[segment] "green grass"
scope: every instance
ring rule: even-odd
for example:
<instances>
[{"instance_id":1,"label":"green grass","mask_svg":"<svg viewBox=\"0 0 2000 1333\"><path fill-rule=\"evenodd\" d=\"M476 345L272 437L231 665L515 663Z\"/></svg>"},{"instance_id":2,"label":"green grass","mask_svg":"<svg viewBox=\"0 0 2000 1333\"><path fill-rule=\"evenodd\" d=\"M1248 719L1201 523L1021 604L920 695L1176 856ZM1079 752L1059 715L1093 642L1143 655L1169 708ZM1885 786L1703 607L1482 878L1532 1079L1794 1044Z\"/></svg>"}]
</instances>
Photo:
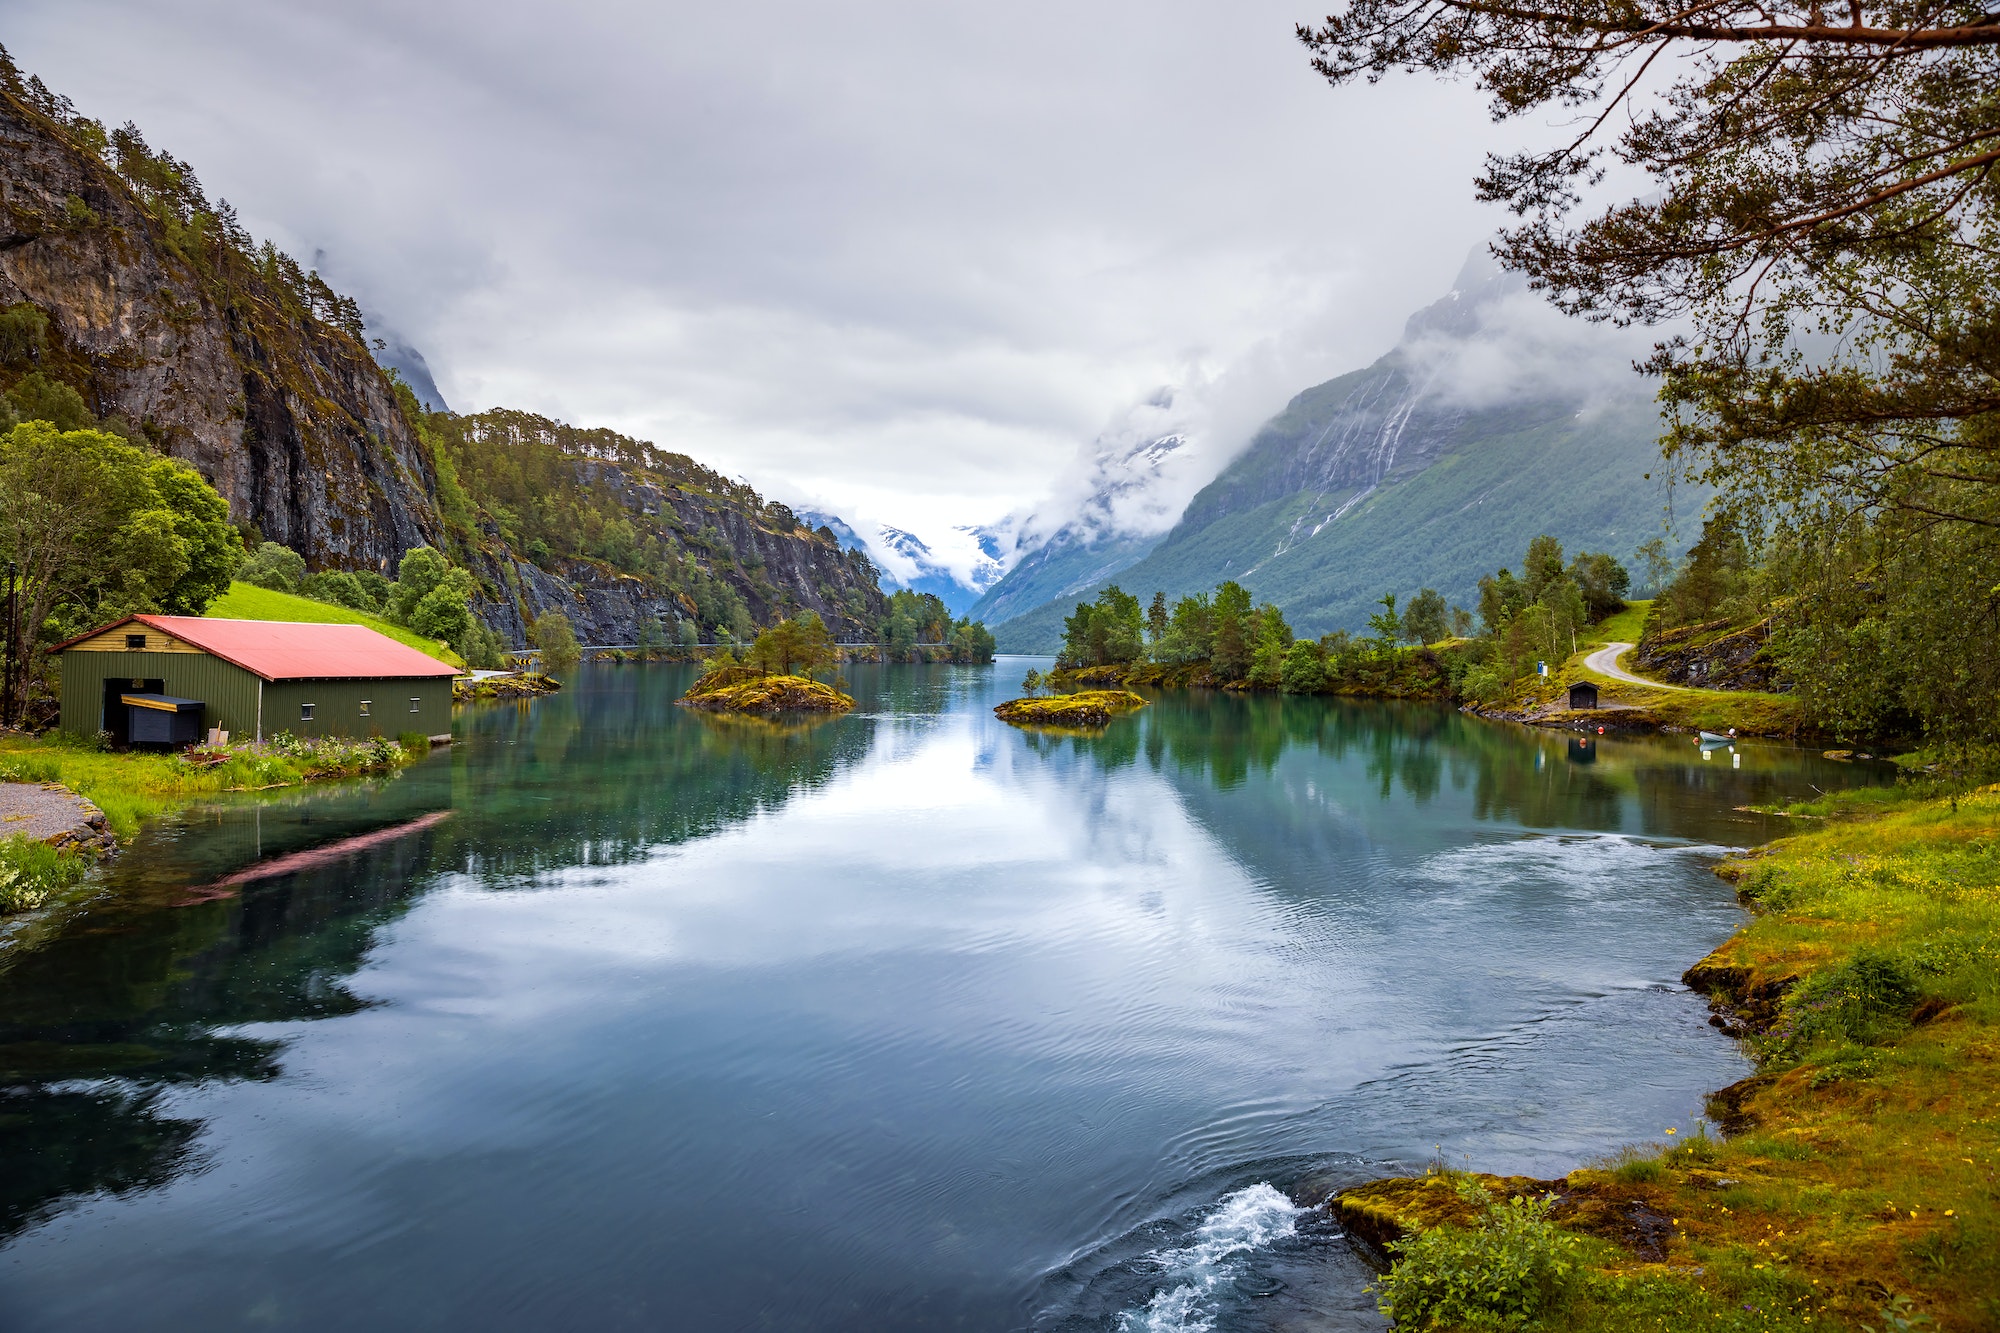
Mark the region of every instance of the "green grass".
<instances>
[{"instance_id":1,"label":"green grass","mask_svg":"<svg viewBox=\"0 0 2000 1333\"><path fill-rule=\"evenodd\" d=\"M1724 865L1756 916L1702 964L1694 979L1727 999L1749 1027L1757 1074L1718 1101L1737 1131L1718 1141L1698 1124L1662 1127L1661 1141L1567 1175L1551 1220L1593 1245L1559 1318L1528 1325L1565 1329L1916 1328L1946 1333L2000 1325L2000 990L2000 785L1952 796L1917 797L1906 788L1838 806L1844 818ZM1465 1224L1465 1218L1432 1205L1452 1198L1427 1178L1374 1182L1342 1196L1342 1203L1408 1233ZM1661 1249L1649 1256L1635 1239L1633 1217L1650 1218ZM1443 1274L1463 1287L1479 1274Z\"/></svg>"},{"instance_id":2,"label":"green grass","mask_svg":"<svg viewBox=\"0 0 2000 1333\"><path fill-rule=\"evenodd\" d=\"M230 750L225 761L209 766L194 765L179 755L147 752L109 753L65 733L52 732L42 737L0 736L0 781L57 782L99 806L113 832L123 839L134 835L142 821L204 796L231 791L295 785L312 780L357 774L372 768L391 767L413 756L392 744L380 751L373 742L303 742L292 745L243 746Z\"/></svg>"},{"instance_id":3,"label":"green grass","mask_svg":"<svg viewBox=\"0 0 2000 1333\"><path fill-rule=\"evenodd\" d=\"M209 617L254 620L361 624L437 659L463 669L465 660L445 644L367 613L340 606L235 581L227 592L211 604L206 613Z\"/></svg>"},{"instance_id":4,"label":"green grass","mask_svg":"<svg viewBox=\"0 0 2000 1333\"><path fill-rule=\"evenodd\" d=\"M0 839L0 916L41 906L81 880L95 863L95 858L72 850L59 850L24 835L16 834Z\"/></svg>"},{"instance_id":5,"label":"green grass","mask_svg":"<svg viewBox=\"0 0 2000 1333\"><path fill-rule=\"evenodd\" d=\"M1650 600L1627 602L1626 608L1591 627L1582 637L1583 641L1593 647L1612 642L1625 642L1636 643L1640 640L1646 619L1653 604Z\"/></svg>"}]
</instances>

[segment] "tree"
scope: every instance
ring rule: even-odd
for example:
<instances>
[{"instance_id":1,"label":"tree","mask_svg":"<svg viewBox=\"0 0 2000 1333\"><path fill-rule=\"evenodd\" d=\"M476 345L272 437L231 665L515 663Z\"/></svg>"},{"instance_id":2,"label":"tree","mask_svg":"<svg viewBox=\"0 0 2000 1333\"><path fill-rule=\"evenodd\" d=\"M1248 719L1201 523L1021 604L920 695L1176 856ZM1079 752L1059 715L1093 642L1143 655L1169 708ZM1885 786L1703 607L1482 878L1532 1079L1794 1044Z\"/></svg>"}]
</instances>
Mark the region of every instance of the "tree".
<instances>
[{"instance_id":1,"label":"tree","mask_svg":"<svg viewBox=\"0 0 2000 1333\"><path fill-rule=\"evenodd\" d=\"M833 665L836 656L832 638L819 616L808 610L797 617L784 620L760 633L746 655L746 663L762 671L780 674L812 673Z\"/></svg>"},{"instance_id":2,"label":"tree","mask_svg":"<svg viewBox=\"0 0 2000 1333\"><path fill-rule=\"evenodd\" d=\"M1573 559L1566 573L1579 589L1592 621L1599 621L1623 609L1630 582L1628 571L1609 554L1583 552Z\"/></svg>"},{"instance_id":3,"label":"tree","mask_svg":"<svg viewBox=\"0 0 2000 1333\"><path fill-rule=\"evenodd\" d=\"M1211 668L1220 679L1226 682L1244 680L1250 668L1254 647L1250 623L1251 605L1250 593L1239 584L1231 580L1218 585L1211 607L1212 643L1210 658Z\"/></svg>"},{"instance_id":4,"label":"tree","mask_svg":"<svg viewBox=\"0 0 2000 1333\"><path fill-rule=\"evenodd\" d=\"M63 432L39 420L18 425L0 437L0 558L16 562L20 571L21 630L29 664L18 683L15 704L23 702L44 668L43 637L80 631L130 612L155 610L198 616L224 588L242 553L240 536L227 520L227 503L186 464L148 453L113 435L87 430Z\"/></svg>"},{"instance_id":5,"label":"tree","mask_svg":"<svg viewBox=\"0 0 2000 1333\"><path fill-rule=\"evenodd\" d=\"M1021 684L1021 689L1026 697L1035 697L1042 689L1044 682L1042 674L1038 669L1030 668L1025 675Z\"/></svg>"},{"instance_id":6,"label":"tree","mask_svg":"<svg viewBox=\"0 0 2000 1333\"><path fill-rule=\"evenodd\" d=\"M1170 624L1170 620L1166 596L1163 590L1156 590L1147 611L1147 628L1150 641L1156 644L1167 634Z\"/></svg>"},{"instance_id":7,"label":"tree","mask_svg":"<svg viewBox=\"0 0 2000 1333\"><path fill-rule=\"evenodd\" d=\"M389 618L399 623L409 624L420 603L436 589L451 571L451 564L447 557L429 546L418 546L405 552L398 564L398 575L388 608Z\"/></svg>"},{"instance_id":8,"label":"tree","mask_svg":"<svg viewBox=\"0 0 2000 1333\"><path fill-rule=\"evenodd\" d=\"M260 544L238 568L234 576L242 582L287 593L298 593L308 576L305 559L286 545L268 541Z\"/></svg>"},{"instance_id":9,"label":"tree","mask_svg":"<svg viewBox=\"0 0 2000 1333\"><path fill-rule=\"evenodd\" d=\"M1665 627L1698 622L1749 610L1744 600L1749 592L1752 558L1740 521L1730 510L1716 511L1704 521L1701 537L1690 551L1685 567L1655 598L1648 624Z\"/></svg>"},{"instance_id":10,"label":"tree","mask_svg":"<svg viewBox=\"0 0 2000 1333\"><path fill-rule=\"evenodd\" d=\"M1069 666L1092 666L1136 661L1144 652L1143 620L1138 599L1111 584L1100 592L1093 603L1079 603L1075 612L1064 621L1064 641L1059 660Z\"/></svg>"},{"instance_id":11,"label":"tree","mask_svg":"<svg viewBox=\"0 0 2000 1333\"><path fill-rule=\"evenodd\" d=\"M1321 644L1315 640L1301 639L1293 643L1283 659L1280 684L1286 693L1315 693L1324 688L1327 680L1326 653Z\"/></svg>"},{"instance_id":12,"label":"tree","mask_svg":"<svg viewBox=\"0 0 2000 1333\"><path fill-rule=\"evenodd\" d=\"M1268 603L1258 609L1253 618L1255 645L1246 680L1258 688L1278 688L1282 682L1284 663L1293 642L1292 631L1277 607Z\"/></svg>"},{"instance_id":13,"label":"tree","mask_svg":"<svg viewBox=\"0 0 2000 1333\"><path fill-rule=\"evenodd\" d=\"M580 665L580 651L571 623L560 610L551 609L538 615L528 628L529 643L540 650L540 664L543 671L566 674Z\"/></svg>"},{"instance_id":14,"label":"tree","mask_svg":"<svg viewBox=\"0 0 2000 1333\"><path fill-rule=\"evenodd\" d=\"M92 424L92 416L80 394L67 384L51 379L39 370L23 377L8 390L6 396L18 417L24 421L45 421L64 431L82 429Z\"/></svg>"},{"instance_id":15,"label":"tree","mask_svg":"<svg viewBox=\"0 0 2000 1333\"><path fill-rule=\"evenodd\" d=\"M1419 645L1439 642L1450 635L1449 615L1445 599L1435 589L1422 588L1410 601L1403 616L1403 636L1410 641Z\"/></svg>"},{"instance_id":16,"label":"tree","mask_svg":"<svg viewBox=\"0 0 2000 1333\"><path fill-rule=\"evenodd\" d=\"M994 636L981 621L962 618L953 627L950 642L952 659L954 663L982 665L991 664L997 645Z\"/></svg>"},{"instance_id":17,"label":"tree","mask_svg":"<svg viewBox=\"0 0 2000 1333\"><path fill-rule=\"evenodd\" d=\"M1649 596L1657 596L1660 591L1665 588L1676 572L1676 561L1670 553L1663 538L1656 535L1635 549L1635 557L1646 570L1646 586Z\"/></svg>"},{"instance_id":18,"label":"tree","mask_svg":"<svg viewBox=\"0 0 2000 1333\"><path fill-rule=\"evenodd\" d=\"M1397 597L1391 592L1378 600L1384 611L1369 615L1369 625L1375 636L1375 645L1378 655L1385 656L1393 652L1402 634L1402 620L1397 611Z\"/></svg>"},{"instance_id":19,"label":"tree","mask_svg":"<svg viewBox=\"0 0 2000 1333\"><path fill-rule=\"evenodd\" d=\"M1453 604L1450 613L1452 636L1463 639L1470 637L1474 628L1474 620L1471 613L1459 606Z\"/></svg>"},{"instance_id":20,"label":"tree","mask_svg":"<svg viewBox=\"0 0 2000 1333\"><path fill-rule=\"evenodd\" d=\"M916 622L905 612L899 610L891 614L884 626L883 635L886 656L892 661L906 660L913 654L917 636Z\"/></svg>"},{"instance_id":21,"label":"tree","mask_svg":"<svg viewBox=\"0 0 2000 1333\"><path fill-rule=\"evenodd\" d=\"M1818 0L1749 4L1739 0L1525 0L1353 0L1318 29L1298 29L1320 72L1335 84L1401 69L1471 77L1490 95L1496 120L1593 105L1577 132L1544 149L1489 159L1477 191L1526 219L1503 239L1499 251L1573 312L1645 320L1693 314L1696 334L1661 349L1670 396L1711 416L1712 427L1678 442L1727 453L1763 442L1807 473L1838 477L1843 460L1961 471L1970 457L1887 458L1878 451L1884 423L1963 422L2000 409L2000 388L1989 374L1964 376L2000 327L2000 306L1962 298L1995 290L1994 209L2000 198L2000 26L1981 0L1853 0L1833 18ZM1824 320L1902 358L1870 365L1866 355L1808 365L1792 338ZM1568 225L1610 156L1651 177L1641 198L1611 205L1579 226ZM1834 449L1812 459L1814 436Z\"/></svg>"},{"instance_id":22,"label":"tree","mask_svg":"<svg viewBox=\"0 0 2000 1333\"><path fill-rule=\"evenodd\" d=\"M1548 589L1565 576L1565 558L1561 543L1551 535L1543 534L1531 539L1522 564L1522 591L1527 603L1542 602Z\"/></svg>"},{"instance_id":23,"label":"tree","mask_svg":"<svg viewBox=\"0 0 2000 1333\"><path fill-rule=\"evenodd\" d=\"M1497 637L1511 620L1530 601L1522 584L1516 580L1509 569L1503 568L1492 577L1482 577L1479 582L1479 612L1487 633Z\"/></svg>"}]
</instances>

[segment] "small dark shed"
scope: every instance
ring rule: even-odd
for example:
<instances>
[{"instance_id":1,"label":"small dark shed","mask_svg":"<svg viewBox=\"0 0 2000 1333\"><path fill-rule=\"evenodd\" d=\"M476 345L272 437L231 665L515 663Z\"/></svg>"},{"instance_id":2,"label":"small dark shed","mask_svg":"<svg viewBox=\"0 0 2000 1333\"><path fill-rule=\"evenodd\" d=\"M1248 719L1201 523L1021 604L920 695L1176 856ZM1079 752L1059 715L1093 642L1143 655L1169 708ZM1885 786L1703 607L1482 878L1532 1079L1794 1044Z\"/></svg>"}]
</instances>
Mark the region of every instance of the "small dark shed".
<instances>
[{"instance_id":1,"label":"small dark shed","mask_svg":"<svg viewBox=\"0 0 2000 1333\"><path fill-rule=\"evenodd\" d=\"M1595 709L1599 707L1599 691L1595 683L1581 681L1570 685L1568 693L1568 708L1573 709Z\"/></svg>"},{"instance_id":2,"label":"small dark shed","mask_svg":"<svg viewBox=\"0 0 2000 1333\"><path fill-rule=\"evenodd\" d=\"M203 701L179 698L158 693L126 692L119 695L120 702L127 707L127 737L131 744L162 744L185 747L202 739Z\"/></svg>"}]
</instances>

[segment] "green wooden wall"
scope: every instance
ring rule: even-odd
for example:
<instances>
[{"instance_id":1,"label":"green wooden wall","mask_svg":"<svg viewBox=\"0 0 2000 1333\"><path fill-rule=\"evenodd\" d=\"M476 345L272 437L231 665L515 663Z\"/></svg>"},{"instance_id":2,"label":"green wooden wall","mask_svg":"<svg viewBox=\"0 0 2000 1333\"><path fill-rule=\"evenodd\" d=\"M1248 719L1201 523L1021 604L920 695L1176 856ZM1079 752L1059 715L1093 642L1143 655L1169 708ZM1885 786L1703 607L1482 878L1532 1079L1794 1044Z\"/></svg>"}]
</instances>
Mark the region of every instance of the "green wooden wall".
<instances>
[{"instance_id":1,"label":"green wooden wall","mask_svg":"<svg viewBox=\"0 0 2000 1333\"><path fill-rule=\"evenodd\" d=\"M257 675L206 653L119 652L71 651L61 654L61 729L88 736L102 728L103 686L107 679L128 686L132 679L160 679L167 694L204 701L203 726L228 728L234 739L252 740L256 735L259 687L264 684Z\"/></svg>"},{"instance_id":2,"label":"green wooden wall","mask_svg":"<svg viewBox=\"0 0 2000 1333\"><path fill-rule=\"evenodd\" d=\"M428 736L448 733L451 728L452 686L451 677L422 679L286 681L265 684L264 725L266 736L282 730L299 736L396 737L405 732L420 732ZM314 705L311 720L302 717L302 704ZM369 702L368 714L362 715L361 704ZM419 701L412 712L412 699Z\"/></svg>"},{"instance_id":3,"label":"green wooden wall","mask_svg":"<svg viewBox=\"0 0 2000 1333\"><path fill-rule=\"evenodd\" d=\"M112 652L69 652L61 654L61 728L87 736L102 728L103 682L110 679L126 686L133 679L161 680L166 694L204 701L203 727L224 727L236 742L259 737L260 687L262 736L285 731L297 736L396 737L409 731L438 736L451 730L452 678L264 682L253 673L204 653ZM313 719L303 719L301 704L313 703ZM362 715L362 701L369 702L368 715Z\"/></svg>"}]
</instances>

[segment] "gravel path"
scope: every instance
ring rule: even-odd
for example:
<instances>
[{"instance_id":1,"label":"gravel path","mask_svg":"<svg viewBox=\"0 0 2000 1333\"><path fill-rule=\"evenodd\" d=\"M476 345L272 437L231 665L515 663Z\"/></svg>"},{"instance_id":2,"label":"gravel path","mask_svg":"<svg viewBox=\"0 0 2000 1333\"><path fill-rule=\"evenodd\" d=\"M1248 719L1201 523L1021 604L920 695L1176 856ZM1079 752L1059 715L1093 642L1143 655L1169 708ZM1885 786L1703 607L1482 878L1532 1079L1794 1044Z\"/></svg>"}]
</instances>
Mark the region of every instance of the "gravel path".
<instances>
[{"instance_id":1,"label":"gravel path","mask_svg":"<svg viewBox=\"0 0 2000 1333\"><path fill-rule=\"evenodd\" d=\"M1587 657L1584 664L1586 668L1618 680L1654 689L1686 691L1691 688L1648 679L1629 672L1617 664L1618 656L1637 645L1630 643L1612 642Z\"/></svg>"},{"instance_id":2,"label":"gravel path","mask_svg":"<svg viewBox=\"0 0 2000 1333\"><path fill-rule=\"evenodd\" d=\"M94 804L68 791L35 783L0 782L0 837L23 834L37 840L50 841L69 833L78 841L90 840L103 832L104 817Z\"/></svg>"}]
</instances>

